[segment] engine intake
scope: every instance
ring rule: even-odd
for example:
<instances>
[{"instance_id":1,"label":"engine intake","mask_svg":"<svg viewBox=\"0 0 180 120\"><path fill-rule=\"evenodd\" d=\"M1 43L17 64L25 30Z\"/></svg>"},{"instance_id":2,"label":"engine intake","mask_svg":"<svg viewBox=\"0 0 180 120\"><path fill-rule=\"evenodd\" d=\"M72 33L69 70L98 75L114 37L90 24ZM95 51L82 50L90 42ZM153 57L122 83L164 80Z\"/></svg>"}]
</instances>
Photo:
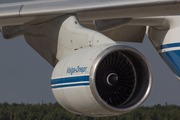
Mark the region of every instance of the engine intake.
<instances>
[{"instance_id":1,"label":"engine intake","mask_svg":"<svg viewBox=\"0 0 180 120\"><path fill-rule=\"evenodd\" d=\"M53 72L51 86L55 97L60 104L66 109L74 113L79 114L96 117L98 116L102 116L119 115L131 111L139 106L145 101L149 94L151 87L152 83L152 79L151 70L149 65L147 61L143 55L133 48L123 45L118 44L114 45L105 45L99 46L78 50L67 56L58 62Z\"/></svg>"},{"instance_id":2,"label":"engine intake","mask_svg":"<svg viewBox=\"0 0 180 120\"><path fill-rule=\"evenodd\" d=\"M133 94L135 90L136 86L136 72L134 66L128 57L127 57L122 53L120 51L116 51L112 53L111 53L104 58L100 63L97 68L96 75L95 79L96 85L97 90L100 96L105 102L114 107L119 107L126 103L131 97Z\"/></svg>"}]
</instances>

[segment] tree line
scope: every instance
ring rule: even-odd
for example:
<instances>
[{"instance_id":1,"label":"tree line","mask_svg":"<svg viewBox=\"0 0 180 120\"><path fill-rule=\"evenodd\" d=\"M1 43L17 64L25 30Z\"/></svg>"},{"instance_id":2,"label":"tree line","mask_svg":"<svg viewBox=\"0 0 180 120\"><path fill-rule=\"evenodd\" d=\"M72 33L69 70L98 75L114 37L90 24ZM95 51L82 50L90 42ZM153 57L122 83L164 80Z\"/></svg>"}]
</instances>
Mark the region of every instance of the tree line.
<instances>
[{"instance_id":1,"label":"tree line","mask_svg":"<svg viewBox=\"0 0 180 120\"><path fill-rule=\"evenodd\" d=\"M180 120L180 106L172 105L167 105L167 104L163 106L159 104L150 107L148 106L143 106L129 113L117 116L105 117L95 117L97 118L73 114L67 111L57 103L51 104L53 103L45 104L23 104L25 103L17 104L18 103L9 104L5 102L6 103L0 103L0 120Z\"/></svg>"}]
</instances>

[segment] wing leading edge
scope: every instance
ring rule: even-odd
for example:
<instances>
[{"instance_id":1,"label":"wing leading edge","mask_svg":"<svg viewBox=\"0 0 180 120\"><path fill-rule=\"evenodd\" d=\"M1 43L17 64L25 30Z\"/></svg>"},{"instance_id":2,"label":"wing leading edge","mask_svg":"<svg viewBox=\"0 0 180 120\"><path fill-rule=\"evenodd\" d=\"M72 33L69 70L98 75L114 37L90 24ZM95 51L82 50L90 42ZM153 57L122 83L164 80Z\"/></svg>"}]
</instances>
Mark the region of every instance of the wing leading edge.
<instances>
[{"instance_id":1,"label":"wing leading edge","mask_svg":"<svg viewBox=\"0 0 180 120\"><path fill-rule=\"evenodd\" d=\"M48 17L50 16L54 16L54 18L62 15L72 13L76 13L80 21L92 20L105 19L124 18L143 17L147 16L168 15L175 15L180 13L180 1L174 0L135 0L137 1L131 0L120 0L122 1L116 0L97 0L85 1L81 0L59 1L55 0L53 1L36 1L24 2L5 4L1 4L0 7L0 26L18 25L27 24L32 24L39 23L44 20L49 19ZM47 18L39 21L39 17L42 16L46 16Z\"/></svg>"}]
</instances>

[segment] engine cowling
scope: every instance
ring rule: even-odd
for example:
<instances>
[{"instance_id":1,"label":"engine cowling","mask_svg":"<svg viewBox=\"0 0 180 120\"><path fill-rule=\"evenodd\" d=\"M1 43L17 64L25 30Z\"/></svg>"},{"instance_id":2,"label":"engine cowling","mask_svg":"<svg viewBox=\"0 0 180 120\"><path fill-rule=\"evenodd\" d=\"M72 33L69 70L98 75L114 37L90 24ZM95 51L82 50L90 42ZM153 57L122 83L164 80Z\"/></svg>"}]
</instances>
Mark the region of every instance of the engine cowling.
<instances>
[{"instance_id":1,"label":"engine cowling","mask_svg":"<svg viewBox=\"0 0 180 120\"><path fill-rule=\"evenodd\" d=\"M134 109L141 105L146 99L149 95L152 83L152 76L150 67L147 61L143 55L133 48L124 45L116 44L111 45L104 45L86 48L75 51L60 60L53 71L51 85L53 93L56 99L64 108L73 113L96 117L109 116L118 115L129 112Z\"/></svg>"}]
</instances>

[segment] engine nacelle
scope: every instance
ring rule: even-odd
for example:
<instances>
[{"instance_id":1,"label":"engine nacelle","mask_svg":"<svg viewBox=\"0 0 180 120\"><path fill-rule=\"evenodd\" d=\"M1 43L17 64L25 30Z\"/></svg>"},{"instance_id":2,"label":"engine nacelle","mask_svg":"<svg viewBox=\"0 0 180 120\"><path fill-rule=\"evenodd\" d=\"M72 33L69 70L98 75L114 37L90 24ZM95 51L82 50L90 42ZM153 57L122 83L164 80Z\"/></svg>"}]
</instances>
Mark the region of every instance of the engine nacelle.
<instances>
[{"instance_id":1,"label":"engine nacelle","mask_svg":"<svg viewBox=\"0 0 180 120\"><path fill-rule=\"evenodd\" d=\"M114 44L112 45L104 45L86 48L77 50L60 60L53 71L51 85L53 93L56 99L64 108L73 113L96 117L109 116L118 115L129 112L134 109L141 105L146 99L149 95L152 83L152 76L150 67L147 61L143 55L133 48L126 46L118 44Z\"/></svg>"},{"instance_id":2,"label":"engine nacelle","mask_svg":"<svg viewBox=\"0 0 180 120\"><path fill-rule=\"evenodd\" d=\"M180 60L179 62L180 56L180 44L179 40L180 34L179 35L180 27L180 16L166 16L168 17L164 17L164 21L158 26L153 27L149 27L147 31L147 34L149 38L158 52L162 58L172 71L178 79L179 81L180 79Z\"/></svg>"}]
</instances>

